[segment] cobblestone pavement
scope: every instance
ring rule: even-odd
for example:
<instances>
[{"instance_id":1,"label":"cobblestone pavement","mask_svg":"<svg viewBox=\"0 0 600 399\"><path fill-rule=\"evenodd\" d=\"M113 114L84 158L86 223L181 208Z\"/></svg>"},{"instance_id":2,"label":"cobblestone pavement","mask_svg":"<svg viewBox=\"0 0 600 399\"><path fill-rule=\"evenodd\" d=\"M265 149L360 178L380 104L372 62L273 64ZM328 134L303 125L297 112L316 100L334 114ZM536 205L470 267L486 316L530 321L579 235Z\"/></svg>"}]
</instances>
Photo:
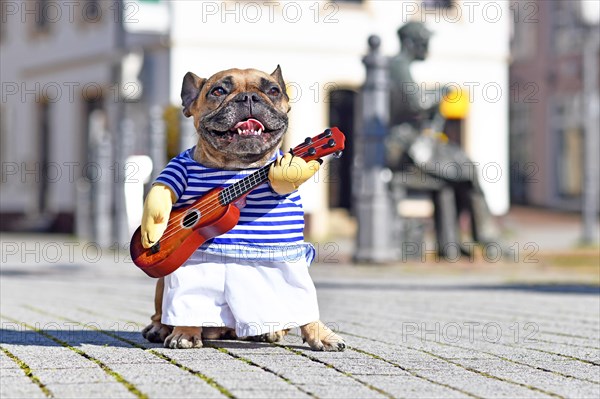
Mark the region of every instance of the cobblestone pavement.
<instances>
[{"instance_id":1,"label":"cobblestone pavement","mask_svg":"<svg viewBox=\"0 0 600 399\"><path fill-rule=\"evenodd\" d=\"M317 286L322 319L345 337L350 348L340 353L312 352L296 334L277 344L230 341L207 341L205 349L173 350L146 342L139 333L152 311L153 281L136 269L121 252L107 252L66 239L52 242L4 236L2 246L0 369L2 398L85 397L303 398L362 398L423 397L432 398L551 397L596 398L600 396L600 298L598 286L586 284L586 278L522 265L446 264L351 267L333 256L320 255L323 263L314 265L311 271Z\"/></svg>"}]
</instances>

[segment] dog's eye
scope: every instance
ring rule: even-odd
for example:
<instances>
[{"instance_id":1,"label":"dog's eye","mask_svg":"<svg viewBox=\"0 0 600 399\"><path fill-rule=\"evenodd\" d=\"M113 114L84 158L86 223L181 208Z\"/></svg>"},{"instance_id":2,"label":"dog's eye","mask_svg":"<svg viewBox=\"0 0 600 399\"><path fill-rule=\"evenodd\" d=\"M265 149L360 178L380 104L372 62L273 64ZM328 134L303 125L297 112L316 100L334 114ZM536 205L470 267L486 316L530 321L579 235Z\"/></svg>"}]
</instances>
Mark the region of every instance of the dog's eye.
<instances>
[{"instance_id":1,"label":"dog's eye","mask_svg":"<svg viewBox=\"0 0 600 399\"><path fill-rule=\"evenodd\" d=\"M222 87L215 87L211 92L212 95L218 97L219 97L226 94L226 90Z\"/></svg>"},{"instance_id":2,"label":"dog's eye","mask_svg":"<svg viewBox=\"0 0 600 399\"><path fill-rule=\"evenodd\" d=\"M280 92L279 88L275 87L271 87L267 93L267 94L271 96L276 96L280 94Z\"/></svg>"}]
</instances>

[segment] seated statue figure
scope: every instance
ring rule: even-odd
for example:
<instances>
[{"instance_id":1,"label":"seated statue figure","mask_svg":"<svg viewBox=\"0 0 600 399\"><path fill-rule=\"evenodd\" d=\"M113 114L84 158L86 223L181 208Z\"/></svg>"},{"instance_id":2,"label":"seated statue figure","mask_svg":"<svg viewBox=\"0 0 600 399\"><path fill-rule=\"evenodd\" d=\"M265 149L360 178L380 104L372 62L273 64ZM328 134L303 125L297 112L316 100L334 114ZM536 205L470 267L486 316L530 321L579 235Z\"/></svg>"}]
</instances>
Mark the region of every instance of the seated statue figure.
<instances>
[{"instance_id":1,"label":"seated statue figure","mask_svg":"<svg viewBox=\"0 0 600 399\"><path fill-rule=\"evenodd\" d=\"M459 145L443 140L445 136L440 134L444 124L444 117L439 113L440 103L449 91L446 87L424 92L419 85L412 77L410 67L413 61L422 61L426 59L429 41L432 34L421 22L409 22L398 29L398 35L401 47L400 53L390 60L390 133L387 139L387 154L388 166L396 173L412 174L416 171L421 177L417 180L423 183L420 189L436 193L443 189L451 188L454 195L453 220L449 222L447 217L436 218L436 234L440 243L440 230L458 230L458 218L464 211L470 214L472 240L482 244L497 243L499 234L493 218L487 205L477 177L477 173L473 163ZM456 242L464 254L470 252L462 243ZM435 208L443 207L438 198L434 195ZM459 241L459 231L453 234L452 240ZM404 179L395 179L396 184L405 184ZM451 222L451 226L443 225ZM450 169L454 173L447 173Z\"/></svg>"}]
</instances>

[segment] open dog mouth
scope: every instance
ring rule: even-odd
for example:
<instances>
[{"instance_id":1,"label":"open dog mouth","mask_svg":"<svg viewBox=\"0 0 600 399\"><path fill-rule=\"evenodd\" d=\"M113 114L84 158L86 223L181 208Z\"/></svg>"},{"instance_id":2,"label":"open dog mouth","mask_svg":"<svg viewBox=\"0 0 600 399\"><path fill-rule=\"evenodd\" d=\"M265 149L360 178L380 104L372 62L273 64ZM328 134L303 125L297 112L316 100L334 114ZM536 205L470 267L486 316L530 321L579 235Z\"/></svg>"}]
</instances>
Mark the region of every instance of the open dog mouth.
<instances>
[{"instance_id":1,"label":"open dog mouth","mask_svg":"<svg viewBox=\"0 0 600 399\"><path fill-rule=\"evenodd\" d=\"M264 124L258 120L253 118L248 118L248 119L240 121L234 124L229 130L223 131L211 129L206 129L213 135L223 140L232 141L236 139L243 139L260 138L263 140L268 140L281 129L270 130L272 129L265 128Z\"/></svg>"},{"instance_id":2,"label":"open dog mouth","mask_svg":"<svg viewBox=\"0 0 600 399\"><path fill-rule=\"evenodd\" d=\"M238 122L230 131L236 132L241 136L260 136L264 132L265 128L263 124L259 121L255 119L251 118L244 121Z\"/></svg>"}]
</instances>

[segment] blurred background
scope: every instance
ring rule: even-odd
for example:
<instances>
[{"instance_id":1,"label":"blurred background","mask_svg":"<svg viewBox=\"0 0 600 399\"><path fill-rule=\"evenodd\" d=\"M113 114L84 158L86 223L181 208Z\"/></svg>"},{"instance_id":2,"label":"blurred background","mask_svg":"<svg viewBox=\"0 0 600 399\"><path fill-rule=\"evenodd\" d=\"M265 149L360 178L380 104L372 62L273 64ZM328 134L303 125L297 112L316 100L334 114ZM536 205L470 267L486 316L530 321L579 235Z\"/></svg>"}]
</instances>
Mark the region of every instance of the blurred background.
<instances>
[{"instance_id":1,"label":"blurred background","mask_svg":"<svg viewBox=\"0 0 600 399\"><path fill-rule=\"evenodd\" d=\"M364 121L366 66L362 58L375 49L381 59L394 57L400 51L397 30L410 21L422 22L432 33L427 60L412 63L411 72L422 93L435 94L441 86L459 87L468 94L468 111L445 125L444 139L459 147L478 167L480 185L490 210L498 222L506 243L525 251L528 243L541 250L576 250L585 244L592 263L598 260L599 74L598 2L565 0L465 1L460 0L246 1L85 0L62 2L35 0L1 2L0 46L2 97L0 108L0 160L3 168L0 186L0 229L4 232L65 234L109 248L125 248L140 218L143 194L170 158L196 143L192 123L182 116L179 95L184 74L189 70L204 78L227 67L256 68L271 73L280 64L291 101L290 128L285 143L288 148L330 126L338 126L347 135L347 150L340 160L326 160L318 181L303 185L308 239L341 243L351 257L359 230L367 228L357 219L356 202L361 195L354 183L363 170L357 160L361 140L368 136ZM414 211L427 240L431 240L431 214ZM387 219L379 234L389 235L395 222ZM370 50L367 39L376 34L381 46ZM376 221L368 232L379 230Z\"/></svg>"}]
</instances>

